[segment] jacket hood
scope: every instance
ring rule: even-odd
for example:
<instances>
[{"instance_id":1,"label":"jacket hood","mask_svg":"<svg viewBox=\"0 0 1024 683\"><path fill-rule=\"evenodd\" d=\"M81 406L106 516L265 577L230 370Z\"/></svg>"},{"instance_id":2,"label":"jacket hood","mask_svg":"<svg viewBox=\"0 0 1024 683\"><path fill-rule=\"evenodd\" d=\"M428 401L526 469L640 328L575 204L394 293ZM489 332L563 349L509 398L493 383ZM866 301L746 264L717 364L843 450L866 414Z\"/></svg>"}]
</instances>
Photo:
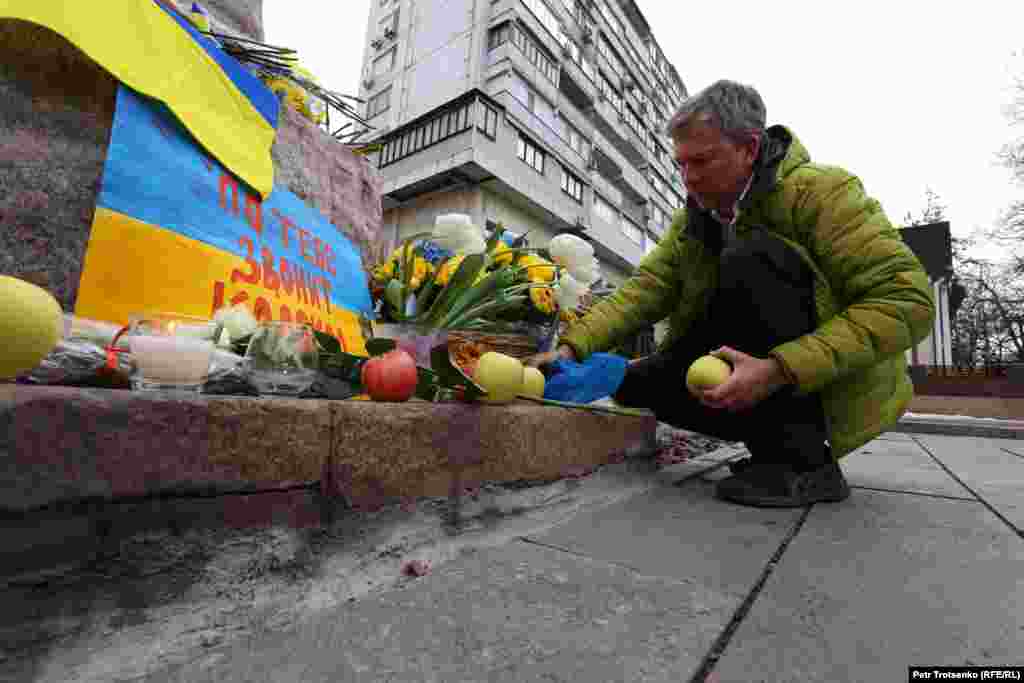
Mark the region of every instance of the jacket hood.
<instances>
[{"instance_id":1,"label":"jacket hood","mask_svg":"<svg viewBox=\"0 0 1024 683\"><path fill-rule=\"evenodd\" d=\"M798 167L810 162L810 155L805 147L786 126L776 125L766 129L757 158L754 164L754 178L749 192L740 206L744 210L760 197L774 189L776 185Z\"/></svg>"}]
</instances>

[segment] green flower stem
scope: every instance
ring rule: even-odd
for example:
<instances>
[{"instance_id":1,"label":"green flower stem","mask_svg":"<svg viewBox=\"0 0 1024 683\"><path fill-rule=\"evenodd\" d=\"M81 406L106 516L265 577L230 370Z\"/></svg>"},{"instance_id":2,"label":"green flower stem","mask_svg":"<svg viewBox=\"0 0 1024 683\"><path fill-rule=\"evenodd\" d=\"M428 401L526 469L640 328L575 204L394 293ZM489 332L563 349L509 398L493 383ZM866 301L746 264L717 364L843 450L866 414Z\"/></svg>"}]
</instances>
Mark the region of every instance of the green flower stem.
<instances>
[{"instance_id":1,"label":"green flower stem","mask_svg":"<svg viewBox=\"0 0 1024 683\"><path fill-rule=\"evenodd\" d=\"M525 302L528 298L527 296L514 296L502 301L491 301L477 307L468 311L463 315L452 319L448 326L453 329L457 329L464 322L473 320L489 314L493 314L507 308L513 307Z\"/></svg>"}]
</instances>

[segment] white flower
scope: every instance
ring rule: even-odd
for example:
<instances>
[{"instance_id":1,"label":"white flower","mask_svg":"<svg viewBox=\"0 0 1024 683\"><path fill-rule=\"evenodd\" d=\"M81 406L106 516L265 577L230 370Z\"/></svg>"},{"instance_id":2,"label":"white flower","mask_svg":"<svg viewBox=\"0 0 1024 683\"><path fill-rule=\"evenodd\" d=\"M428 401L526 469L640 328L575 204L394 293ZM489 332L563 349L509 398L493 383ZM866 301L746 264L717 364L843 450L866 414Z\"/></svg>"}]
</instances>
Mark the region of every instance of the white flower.
<instances>
[{"instance_id":1,"label":"white flower","mask_svg":"<svg viewBox=\"0 0 1024 683\"><path fill-rule=\"evenodd\" d=\"M554 297L560 309L565 310L574 310L579 306L581 298L586 292L588 287L576 280L573 276L564 272L560 275L558 283L554 288Z\"/></svg>"},{"instance_id":2,"label":"white flower","mask_svg":"<svg viewBox=\"0 0 1024 683\"><path fill-rule=\"evenodd\" d=\"M592 245L579 237L569 234L561 234L552 239L548 246L548 250L554 262L564 267L575 280L588 284L592 283L596 279L593 271L594 251Z\"/></svg>"},{"instance_id":3,"label":"white flower","mask_svg":"<svg viewBox=\"0 0 1024 683\"><path fill-rule=\"evenodd\" d=\"M224 324L223 332L218 344L224 346L254 333L258 326L257 320L244 304L238 304L231 307L223 307L217 311L213 321Z\"/></svg>"},{"instance_id":4,"label":"white flower","mask_svg":"<svg viewBox=\"0 0 1024 683\"><path fill-rule=\"evenodd\" d=\"M431 240L441 247L450 251L465 254L483 253L486 249L486 243L481 230L471 222L470 217L464 214L445 214L437 217Z\"/></svg>"}]
</instances>

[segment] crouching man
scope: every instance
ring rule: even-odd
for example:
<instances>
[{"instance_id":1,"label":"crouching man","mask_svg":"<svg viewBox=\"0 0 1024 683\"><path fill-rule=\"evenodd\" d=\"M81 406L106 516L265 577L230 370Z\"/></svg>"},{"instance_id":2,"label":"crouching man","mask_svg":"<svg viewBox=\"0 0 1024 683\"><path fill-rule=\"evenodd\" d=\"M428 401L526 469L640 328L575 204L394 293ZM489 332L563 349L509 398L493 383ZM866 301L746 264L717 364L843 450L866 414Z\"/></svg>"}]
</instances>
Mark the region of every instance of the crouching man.
<instances>
[{"instance_id":1,"label":"crouching man","mask_svg":"<svg viewBox=\"0 0 1024 683\"><path fill-rule=\"evenodd\" d=\"M867 195L859 179L841 168L812 163L807 150L786 126L767 126L764 101L752 87L721 80L686 101L667 126L688 195L686 206L675 213L671 229L628 281L570 328L556 351L533 358L531 364L551 368L566 365L553 360L584 362L591 354L609 349L638 329L668 317L671 328L659 352L630 364L614 398L622 405L652 409L659 420L678 427L745 444L752 457L732 465L733 475L717 483L716 496L743 505L789 507L846 499L850 491L836 461L897 423L914 395L903 353L928 335L936 310L927 274L876 201ZM685 386L684 374L695 359L712 351L734 367L730 378L716 388L691 394Z\"/></svg>"}]
</instances>

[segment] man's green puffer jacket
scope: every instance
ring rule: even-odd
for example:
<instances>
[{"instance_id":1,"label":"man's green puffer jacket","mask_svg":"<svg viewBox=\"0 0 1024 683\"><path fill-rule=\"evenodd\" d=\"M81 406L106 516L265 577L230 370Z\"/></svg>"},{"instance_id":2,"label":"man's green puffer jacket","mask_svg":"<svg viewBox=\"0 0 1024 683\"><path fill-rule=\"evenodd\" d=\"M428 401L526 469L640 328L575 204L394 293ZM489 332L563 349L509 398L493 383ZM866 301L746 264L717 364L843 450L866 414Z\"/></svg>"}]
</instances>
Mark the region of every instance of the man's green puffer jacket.
<instances>
[{"instance_id":1,"label":"man's green puffer jacket","mask_svg":"<svg viewBox=\"0 0 1024 683\"><path fill-rule=\"evenodd\" d=\"M771 353L797 382L797 394L821 392L834 458L842 457L894 425L906 410L914 392L907 373L904 352L924 339L932 329L936 306L926 271L885 215L878 202L866 195L860 180L841 168L810 163L809 153L788 129L775 125L766 131L750 191L742 204L736 226L736 239L743 239L758 229L767 229L798 251L815 273L815 295L818 325L814 332L774 348ZM701 317L718 278L718 257L704 240L721 239L720 227L708 214L691 203L676 212L669 232L618 291L595 306L567 332L562 342L573 348L580 359L609 348L644 325L669 317L670 330L661 348L667 348Z\"/></svg>"}]
</instances>

